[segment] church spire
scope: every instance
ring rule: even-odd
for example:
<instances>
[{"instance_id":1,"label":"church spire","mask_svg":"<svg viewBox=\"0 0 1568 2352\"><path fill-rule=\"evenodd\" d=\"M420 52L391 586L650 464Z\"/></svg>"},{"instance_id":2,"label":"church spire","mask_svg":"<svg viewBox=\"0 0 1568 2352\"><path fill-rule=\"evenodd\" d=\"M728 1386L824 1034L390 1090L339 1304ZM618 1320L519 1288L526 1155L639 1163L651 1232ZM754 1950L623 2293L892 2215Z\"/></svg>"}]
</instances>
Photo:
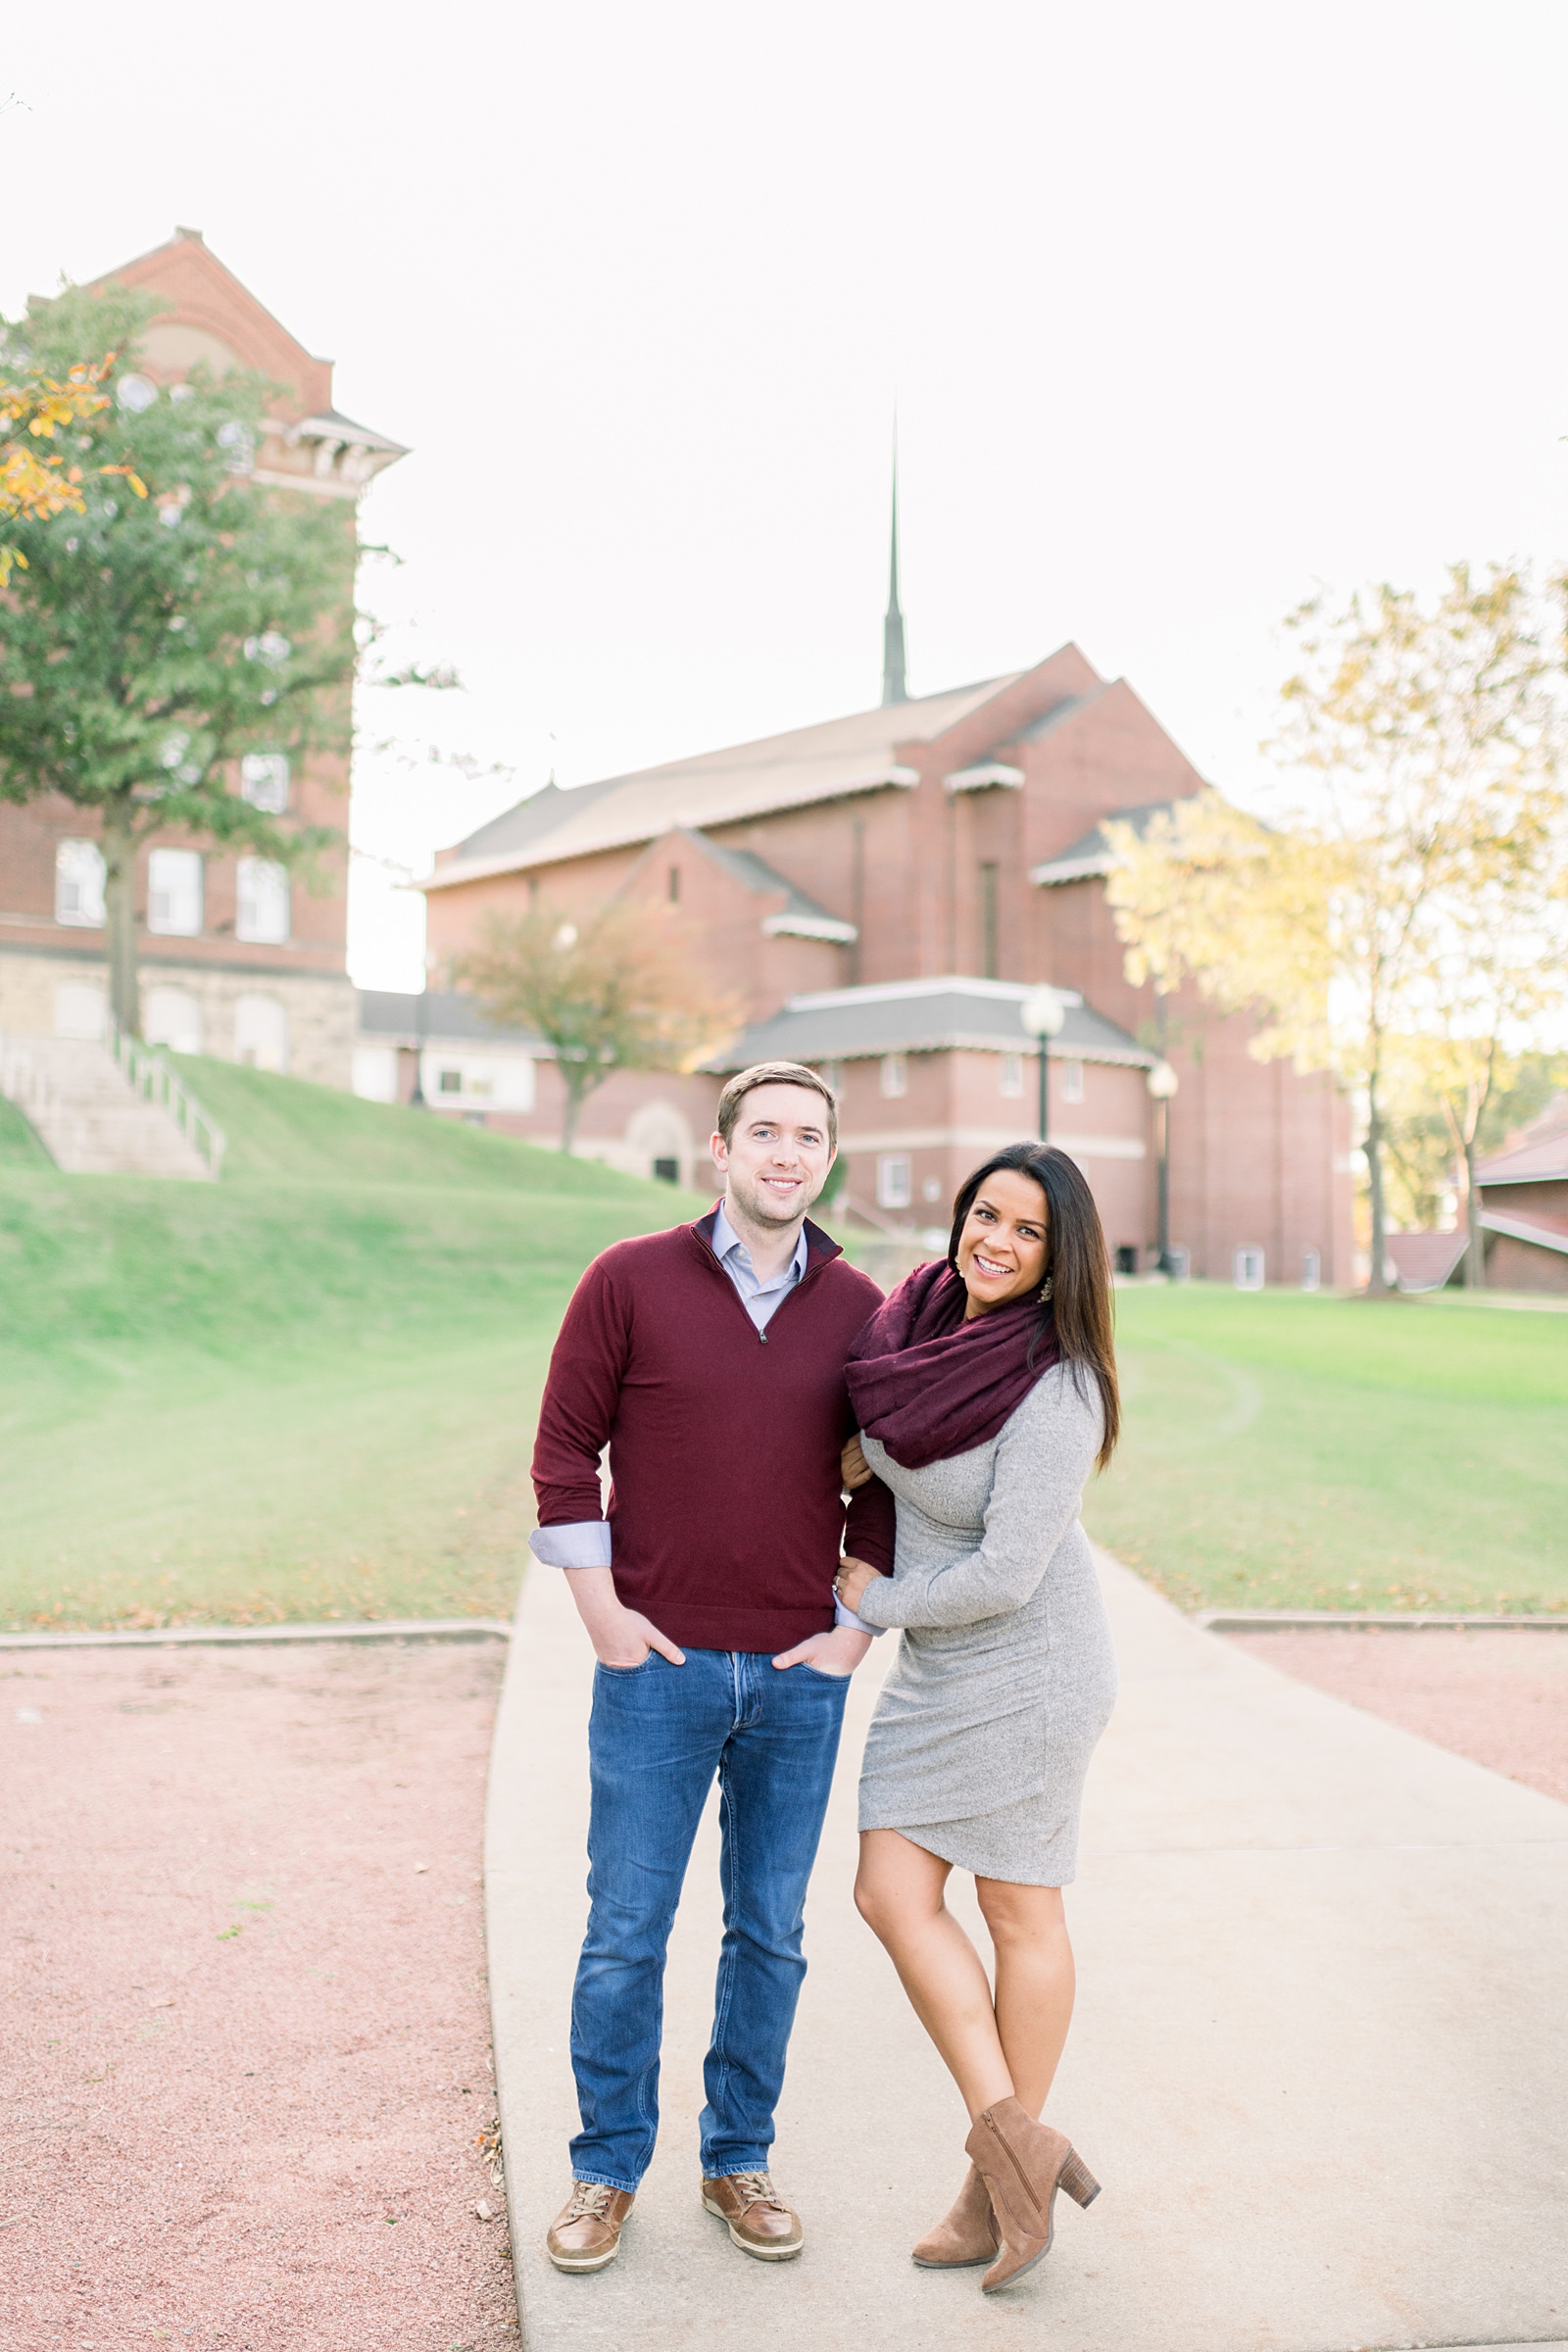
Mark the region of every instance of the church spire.
<instances>
[{"instance_id":1,"label":"church spire","mask_svg":"<svg viewBox=\"0 0 1568 2352\"><path fill-rule=\"evenodd\" d=\"M898 473L897 425L895 420L893 470L890 579L890 599L884 625L884 657L882 700L883 707L907 701L904 621L899 600L898 543Z\"/></svg>"}]
</instances>

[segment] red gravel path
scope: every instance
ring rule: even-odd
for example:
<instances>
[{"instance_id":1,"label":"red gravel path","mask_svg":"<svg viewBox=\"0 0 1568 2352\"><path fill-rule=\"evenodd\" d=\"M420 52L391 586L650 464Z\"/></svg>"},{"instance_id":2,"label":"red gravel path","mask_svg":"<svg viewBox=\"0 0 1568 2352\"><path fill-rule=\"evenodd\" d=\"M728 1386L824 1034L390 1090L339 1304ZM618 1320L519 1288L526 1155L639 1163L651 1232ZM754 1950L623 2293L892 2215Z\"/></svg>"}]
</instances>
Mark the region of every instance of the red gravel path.
<instances>
[{"instance_id":1,"label":"red gravel path","mask_svg":"<svg viewBox=\"0 0 1568 2352\"><path fill-rule=\"evenodd\" d=\"M1369 1629L1274 1630L1226 1637L1282 1671L1559 1800L1568 1801L1568 1632Z\"/></svg>"},{"instance_id":2,"label":"red gravel path","mask_svg":"<svg viewBox=\"0 0 1568 2352\"><path fill-rule=\"evenodd\" d=\"M117 2352L160 2341L247 2352L489 2352L517 2343L504 2219L477 2218L481 2198L505 2216L474 2141L494 2121L479 1880L482 1801L501 1643L248 1650L0 1653L0 2342L7 2352Z\"/></svg>"}]
</instances>

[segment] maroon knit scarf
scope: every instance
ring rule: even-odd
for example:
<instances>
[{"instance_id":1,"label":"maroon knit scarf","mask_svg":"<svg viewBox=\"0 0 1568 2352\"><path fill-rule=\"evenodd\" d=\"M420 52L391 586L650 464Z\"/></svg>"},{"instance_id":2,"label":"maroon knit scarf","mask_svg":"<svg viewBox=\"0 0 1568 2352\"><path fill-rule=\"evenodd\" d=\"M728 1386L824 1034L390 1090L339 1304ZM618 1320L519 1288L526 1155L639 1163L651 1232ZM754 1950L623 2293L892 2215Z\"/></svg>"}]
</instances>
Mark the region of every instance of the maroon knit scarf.
<instances>
[{"instance_id":1,"label":"maroon knit scarf","mask_svg":"<svg viewBox=\"0 0 1568 2352\"><path fill-rule=\"evenodd\" d=\"M966 1287L946 1263L932 1262L917 1268L895 1289L854 1341L846 1370L849 1393L861 1430L878 1440L901 1466L915 1469L978 1446L996 1436L1038 1379L1060 1358L1054 1323L1049 1324L1029 1362L1029 1346L1039 1327L1039 1301L1033 1293L965 1322Z\"/></svg>"}]
</instances>

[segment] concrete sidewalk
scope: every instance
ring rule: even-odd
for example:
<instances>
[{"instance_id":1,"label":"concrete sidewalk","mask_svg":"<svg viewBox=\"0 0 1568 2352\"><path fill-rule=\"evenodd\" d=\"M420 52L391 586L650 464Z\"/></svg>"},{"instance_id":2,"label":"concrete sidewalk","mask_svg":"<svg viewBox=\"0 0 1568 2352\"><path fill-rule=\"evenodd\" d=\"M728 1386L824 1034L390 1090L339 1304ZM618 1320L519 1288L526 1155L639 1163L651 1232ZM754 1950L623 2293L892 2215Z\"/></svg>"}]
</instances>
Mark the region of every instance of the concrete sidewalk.
<instances>
[{"instance_id":1,"label":"concrete sidewalk","mask_svg":"<svg viewBox=\"0 0 1568 2352\"><path fill-rule=\"evenodd\" d=\"M1102 1560L1123 1671L1123 1696L1091 1777L1082 1870L1068 1900L1081 1979L1078 2015L1050 2116L1072 2134L1106 2189L1087 2215L1061 2199L1054 2254L1007 2296L982 2299L977 2275L918 2272L906 2249L955 2194L964 2170L962 2107L852 1902L858 1756L891 1636L858 1676L806 1933L809 1961L774 2154L777 2178L806 2215L808 2247L799 2263L767 2267L741 2256L698 2204L695 2126L718 1936L715 1822L704 1826L670 1953L661 2145L615 2266L596 2278L561 2278L543 2260L542 2235L567 2190L566 2140L576 2122L565 2040L569 1990L584 1915L585 1734L591 1660L561 1577L534 1570L524 1590L496 1740L487 1824L489 1959L514 2239L528 2352L918 2352L952 2345L1061 2346L1064 2352L1315 2352L1328 2347L1568 2344L1568 1809L1280 1676L1189 1624L1114 1561Z\"/></svg>"}]
</instances>

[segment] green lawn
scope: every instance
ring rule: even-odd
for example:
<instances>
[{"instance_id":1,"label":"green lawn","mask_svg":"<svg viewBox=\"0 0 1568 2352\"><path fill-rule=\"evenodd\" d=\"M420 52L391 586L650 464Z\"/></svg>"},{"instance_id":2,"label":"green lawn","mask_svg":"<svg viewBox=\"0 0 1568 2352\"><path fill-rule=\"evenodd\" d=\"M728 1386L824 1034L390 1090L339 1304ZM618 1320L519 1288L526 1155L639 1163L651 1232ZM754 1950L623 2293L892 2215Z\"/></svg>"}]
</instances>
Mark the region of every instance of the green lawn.
<instances>
[{"instance_id":1,"label":"green lawn","mask_svg":"<svg viewBox=\"0 0 1568 2352\"><path fill-rule=\"evenodd\" d=\"M1218 1286L1197 1284L1118 1292L1118 1338L1126 1412L1124 1442L1109 1476L1090 1487L1085 1519L1093 1534L1184 1606L1518 1609L1568 1608L1568 1314L1516 1312L1459 1294L1387 1303L1279 1292L1246 1296Z\"/></svg>"},{"instance_id":2,"label":"green lawn","mask_svg":"<svg viewBox=\"0 0 1568 2352\"><path fill-rule=\"evenodd\" d=\"M11 1627L510 1611L533 1508L527 1477L536 1396L560 1313L584 1263L613 1239L696 1213L685 1196L497 1136L223 1064L197 1062L187 1075L231 1141L220 1185L64 1176L43 1159L22 1121L0 1123L0 1623Z\"/></svg>"},{"instance_id":3,"label":"green lawn","mask_svg":"<svg viewBox=\"0 0 1568 2352\"><path fill-rule=\"evenodd\" d=\"M538 1390L559 1316L582 1265L612 1239L698 1212L688 1198L493 1135L213 1061L188 1076L231 1140L220 1185L61 1176L10 1106L0 1103L0 1626L509 1612L533 1514L527 1469ZM1085 1515L1094 1534L1184 1605L1568 1607L1568 1315L1511 1312L1456 1295L1392 1305L1192 1285L1117 1294L1127 1435L1109 1478L1091 1486Z\"/></svg>"}]
</instances>

